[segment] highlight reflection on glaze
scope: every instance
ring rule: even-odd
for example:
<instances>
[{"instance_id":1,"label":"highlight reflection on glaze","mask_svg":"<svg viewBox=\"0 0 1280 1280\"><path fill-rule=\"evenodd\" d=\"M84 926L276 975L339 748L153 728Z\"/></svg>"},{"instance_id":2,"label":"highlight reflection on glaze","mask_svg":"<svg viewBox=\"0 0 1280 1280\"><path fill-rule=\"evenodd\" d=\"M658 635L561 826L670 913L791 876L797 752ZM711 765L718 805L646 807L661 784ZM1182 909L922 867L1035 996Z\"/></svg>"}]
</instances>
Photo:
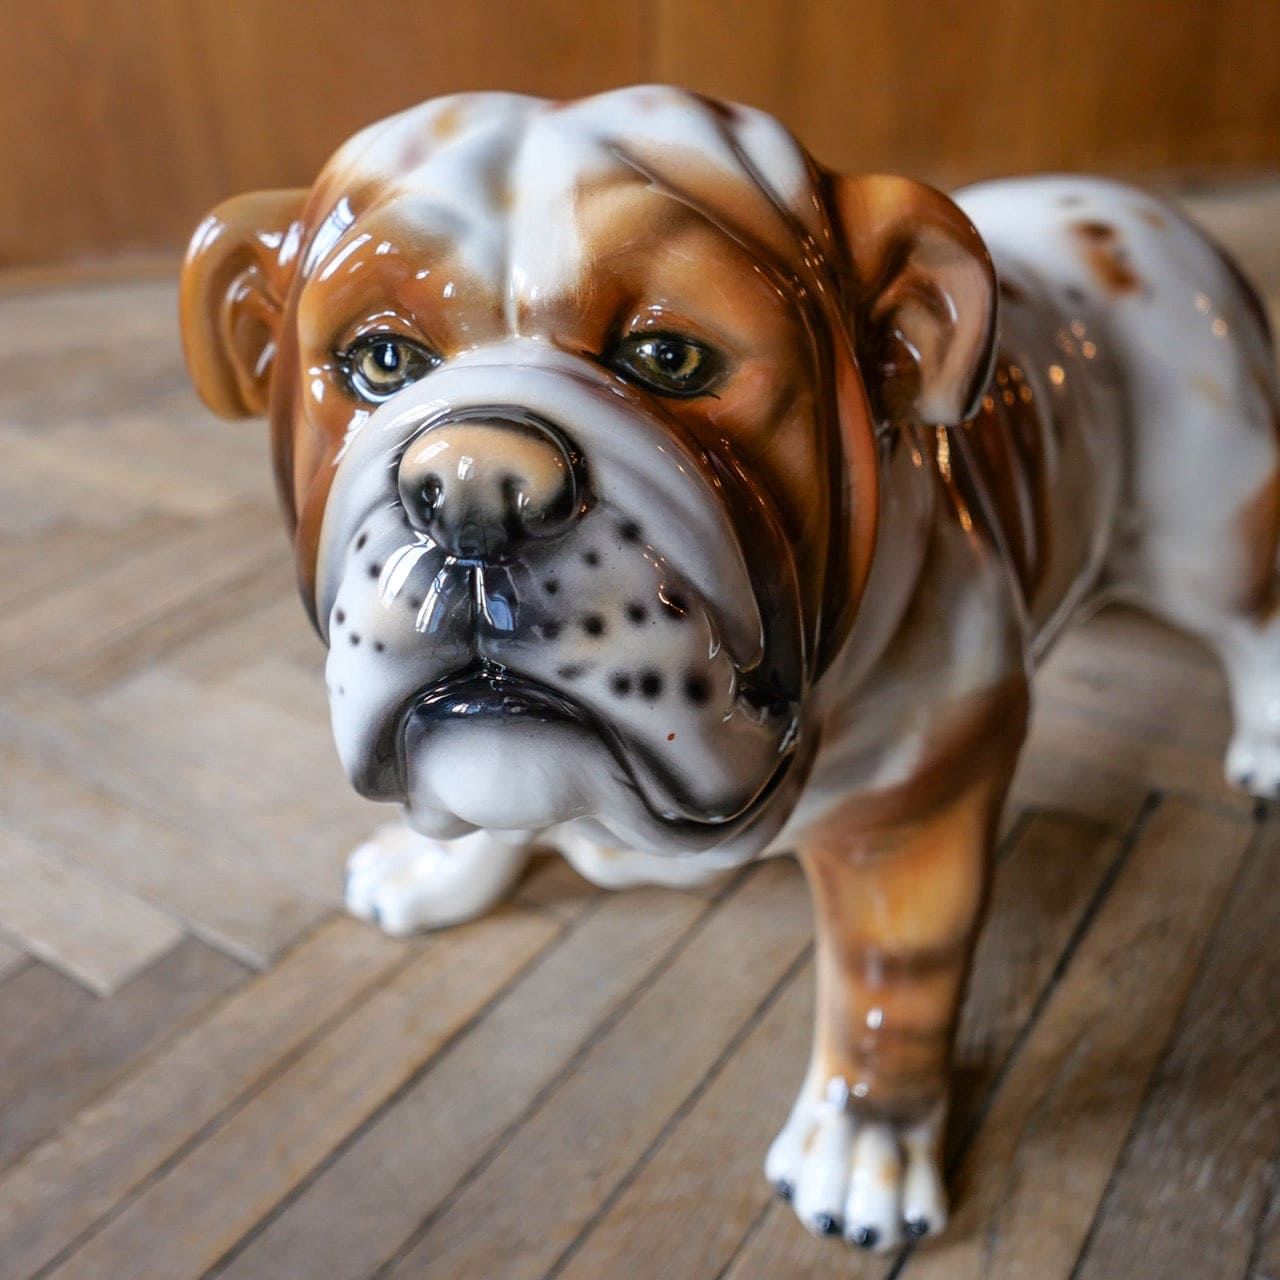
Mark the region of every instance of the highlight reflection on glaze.
<instances>
[{"instance_id":1,"label":"highlight reflection on glaze","mask_svg":"<svg viewBox=\"0 0 1280 1280\"><path fill-rule=\"evenodd\" d=\"M395 933L479 914L510 889L534 845L554 845L597 884L690 884L759 856L795 849L812 885L818 924L818 1014L810 1070L765 1168L807 1228L880 1249L943 1227L947 1210L939 1168L951 1034L982 902L992 835L1026 727L1029 667L1076 612L1101 596L1124 596L1201 636L1224 657L1237 716L1227 775L1257 795L1280 793L1280 634L1275 583L1280 494L1276 379L1264 314L1236 267L1172 209L1122 185L1086 178L1021 179L944 195L906 179L830 174L765 114L650 85L563 104L495 93L440 99L368 128L338 151L310 190L254 193L215 209L194 235L182 282L183 333L193 378L210 407L228 416L266 412L304 600L325 643L334 737L349 777L364 794L402 805L409 825L383 830L349 859L347 904Z\"/></svg>"}]
</instances>

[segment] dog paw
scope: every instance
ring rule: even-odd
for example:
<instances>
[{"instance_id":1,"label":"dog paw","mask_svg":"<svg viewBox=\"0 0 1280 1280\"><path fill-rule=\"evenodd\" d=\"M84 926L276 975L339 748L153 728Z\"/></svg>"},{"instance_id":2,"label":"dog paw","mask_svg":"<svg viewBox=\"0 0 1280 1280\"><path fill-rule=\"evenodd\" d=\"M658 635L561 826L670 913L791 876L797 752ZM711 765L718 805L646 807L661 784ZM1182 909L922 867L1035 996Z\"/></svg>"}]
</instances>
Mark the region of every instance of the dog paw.
<instances>
[{"instance_id":1,"label":"dog paw","mask_svg":"<svg viewBox=\"0 0 1280 1280\"><path fill-rule=\"evenodd\" d=\"M1233 737L1226 756L1224 771L1230 785L1247 794L1266 799L1280 798L1280 736L1241 729Z\"/></svg>"},{"instance_id":2,"label":"dog paw","mask_svg":"<svg viewBox=\"0 0 1280 1280\"><path fill-rule=\"evenodd\" d=\"M849 1243L868 1250L888 1251L912 1239L941 1232L947 1221L947 1201L938 1161L943 1108L931 1119L913 1126L899 1126L880 1120L860 1119L850 1107L847 1085L838 1077L829 1083L825 1096L815 1098L802 1093L785 1126L771 1146L766 1161L766 1176L781 1196L788 1201L804 1226L815 1235L843 1237Z\"/></svg>"},{"instance_id":3,"label":"dog paw","mask_svg":"<svg viewBox=\"0 0 1280 1280\"><path fill-rule=\"evenodd\" d=\"M347 860L344 901L351 914L375 924L390 935L399 936L460 923L484 913L504 896L519 877L528 856L523 847L506 844L480 831L454 841L438 841L421 835L404 826L387 825L353 851Z\"/></svg>"}]
</instances>

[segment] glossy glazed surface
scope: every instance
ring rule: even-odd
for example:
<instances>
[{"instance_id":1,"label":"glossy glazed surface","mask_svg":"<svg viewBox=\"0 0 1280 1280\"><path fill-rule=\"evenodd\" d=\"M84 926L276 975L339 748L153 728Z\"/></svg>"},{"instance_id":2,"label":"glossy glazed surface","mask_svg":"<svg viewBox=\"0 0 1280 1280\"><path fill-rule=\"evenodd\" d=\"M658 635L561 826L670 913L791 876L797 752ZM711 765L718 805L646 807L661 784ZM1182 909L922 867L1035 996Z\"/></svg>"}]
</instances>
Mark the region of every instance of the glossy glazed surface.
<instances>
[{"instance_id":1,"label":"glossy glazed surface","mask_svg":"<svg viewBox=\"0 0 1280 1280\"><path fill-rule=\"evenodd\" d=\"M1026 726L1029 666L1076 610L1104 593L1124 594L1203 636L1225 656L1238 712L1227 772L1262 795L1280 791L1280 634L1273 616L1279 517L1275 374L1257 301L1228 261L1177 214L1129 187L1080 177L994 182L948 198L906 179L828 174L768 116L655 86L564 104L490 93L435 101L367 129L341 149L308 192L261 193L220 206L196 234L183 281L183 316L191 370L208 403L225 414L270 411L281 495L296 541L302 594L329 649L327 676L337 748L358 789L404 805L412 831L382 833L352 857L349 906L397 931L466 919L506 892L532 842L551 843L600 883L687 882L767 852L798 849L813 886L819 926L819 1018L807 1081L767 1166L808 1227L883 1248L946 1221L937 1165L950 1035L983 895L991 835Z\"/></svg>"}]
</instances>

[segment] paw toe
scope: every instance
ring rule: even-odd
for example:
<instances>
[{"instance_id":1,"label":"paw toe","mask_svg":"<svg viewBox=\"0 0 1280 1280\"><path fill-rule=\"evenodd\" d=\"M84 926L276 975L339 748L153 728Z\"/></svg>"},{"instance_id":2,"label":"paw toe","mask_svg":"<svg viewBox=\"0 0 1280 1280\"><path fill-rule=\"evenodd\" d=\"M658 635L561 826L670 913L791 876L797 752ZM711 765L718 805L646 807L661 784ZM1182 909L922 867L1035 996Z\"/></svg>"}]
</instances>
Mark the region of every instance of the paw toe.
<instances>
[{"instance_id":1,"label":"paw toe","mask_svg":"<svg viewBox=\"0 0 1280 1280\"><path fill-rule=\"evenodd\" d=\"M852 1244L867 1250L875 1249L880 1240L880 1233L875 1226L860 1225L855 1227L849 1232L847 1237Z\"/></svg>"}]
</instances>

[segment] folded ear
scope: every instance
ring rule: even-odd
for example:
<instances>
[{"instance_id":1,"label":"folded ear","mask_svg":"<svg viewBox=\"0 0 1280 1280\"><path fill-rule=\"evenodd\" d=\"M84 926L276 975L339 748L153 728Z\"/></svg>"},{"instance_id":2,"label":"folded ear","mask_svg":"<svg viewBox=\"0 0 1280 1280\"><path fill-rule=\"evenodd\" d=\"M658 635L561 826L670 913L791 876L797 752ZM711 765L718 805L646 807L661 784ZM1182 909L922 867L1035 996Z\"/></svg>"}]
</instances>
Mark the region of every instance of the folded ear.
<instances>
[{"instance_id":1,"label":"folded ear","mask_svg":"<svg viewBox=\"0 0 1280 1280\"><path fill-rule=\"evenodd\" d=\"M913 419L936 424L959 424L974 415L991 371L995 340L996 282L991 259L976 229L956 205L943 194L920 183L899 177L829 175L831 205L852 273L848 304L855 345L876 416L881 420Z\"/></svg>"},{"instance_id":2,"label":"folded ear","mask_svg":"<svg viewBox=\"0 0 1280 1280\"><path fill-rule=\"evenodd\" d=\"M180 280L181 328L188 369L202 399L215 413L231 418L264 413L268 404L271 372L284 303L293 274L301 238L301 213L308 191L299 189L255 192L235 197L216 207L197 227L188 248Z\"/></svg>"}]
</instances>

